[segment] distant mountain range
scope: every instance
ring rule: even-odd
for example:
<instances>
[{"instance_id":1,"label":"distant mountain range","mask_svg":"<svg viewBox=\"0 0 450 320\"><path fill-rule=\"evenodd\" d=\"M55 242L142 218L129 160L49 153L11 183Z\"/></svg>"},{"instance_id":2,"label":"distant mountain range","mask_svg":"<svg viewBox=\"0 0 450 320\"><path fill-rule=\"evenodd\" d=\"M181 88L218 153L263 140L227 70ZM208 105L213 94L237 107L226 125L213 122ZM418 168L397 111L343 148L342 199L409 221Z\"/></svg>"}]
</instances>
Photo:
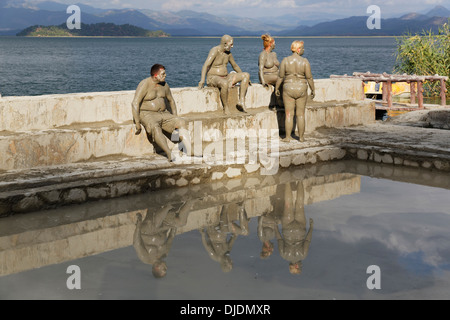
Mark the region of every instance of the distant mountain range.
<instances>
[{"instance_id":1,"label":"distant mountain range","mask_svg":"<svg viewBox=\"0 0 450 320\"><path fill-rule=\"evenodd\" d=\"M366 26L367 16L357 16L327 21L320 20L298 21L286 16L263 20L235 17L221 17L210 14L191 11L180 11L176 12L132 9L112 10L101 9L82 4L78 4L81 10L81 21L86 24L107 23L113 23L119 25L130 24L148 30L161 30L174 36L219 36L225 34L236 36L258 36L264 33L269 33L275 36L376 36L401 35L408 31L413 33L428 30L436 31L439 26L445 23L450 16L450 11L442 6L437 6L425 14L417 13L409 13L397 18L381 19L381 29L370 30ZM0 35L14 35L26 28L35 25L47 26L64 24L69 16L66 12L68 5L50 1L41 2L31 6L27 1L18 1L0 0ZM266 21L276 21L276 23L270 23ZM298 24L293 26L290 21Z\"/></svg>"}]
</instances>

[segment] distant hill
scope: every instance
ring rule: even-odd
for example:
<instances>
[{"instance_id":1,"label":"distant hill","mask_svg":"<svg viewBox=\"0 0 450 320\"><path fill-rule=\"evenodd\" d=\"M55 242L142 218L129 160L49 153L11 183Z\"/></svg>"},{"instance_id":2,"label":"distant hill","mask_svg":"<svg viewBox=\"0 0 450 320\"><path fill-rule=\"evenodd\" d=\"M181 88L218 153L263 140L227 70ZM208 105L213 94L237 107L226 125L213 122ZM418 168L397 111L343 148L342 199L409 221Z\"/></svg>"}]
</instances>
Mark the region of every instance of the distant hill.
<instances>
[{"instance_id":1,"label":"distant hill","mask_svg":"<svg viewBox=\"0 0 450 320\"><path fill-rule=\"evenodd\" d=\"M443 6L438 5L428 12L426 14L427 16L432 17L450 17L450 10L449 10Z\"/></svg>"},{"instance_id":2,"label":"distant hill","mask_svg":"<svg viewBox=\"0 0 450 320\"><path fill-rule=\"evenodd\" d=\"M339 19L334 21L320 23L311 27L305 26L301 26L295 29L280 32L276 35L283 36L399 36L408 32L413 33L419 33L425 30L430 30L436 33L440 25L441 27L449 19L445 17L429 17L423 18L422 16L405 18L401 18L381 19L381 29L368 29L366 25L368 16L356 16L343 19Z\"/></svg>"},{"instance_id":3,"label":"distant hill","mask_svg":"<svg viewBox=\"0 0 450 320\"><path fill-rule=\"evenodd\" d=\"M173 36L216 36L228 33L236 36L243 35L259 35L263 33L280 31L286 29L287 25L279 25L271 22L267 23L255 19L236 17L219 17L211 14L186 10L177 12L130 9L115 9L108 10L95 8L77 3L81 10L81 21L87 24L98 23L131 24L149 30L163 30ZM69 16L66 12L67 6L60 3L49 1L38 3L31 8L26 1L17 0L2 8L0 0L0 34L16 35L17 30L22 30L32 25L59 25L65 22Z\"/></svg>"},{"instance_id":4,"label":"distant hill","mask_svg":"<svg viewBox=\"0 0 450 320\"><path fill-rule=\"evenodd\" d=\"M95 24L81 24L81 29L77 29L69 30L65 23L58 26L46 26L36 25L27 28L16 34L17 36L32 37L63 37L86 36L100 36L107 37L105 36L122 37L120 36L129 37L168 37L170 35L162 31L151 31L128 24L118 25L111 23L99 23Z\"/></svg>"}]
</instances>

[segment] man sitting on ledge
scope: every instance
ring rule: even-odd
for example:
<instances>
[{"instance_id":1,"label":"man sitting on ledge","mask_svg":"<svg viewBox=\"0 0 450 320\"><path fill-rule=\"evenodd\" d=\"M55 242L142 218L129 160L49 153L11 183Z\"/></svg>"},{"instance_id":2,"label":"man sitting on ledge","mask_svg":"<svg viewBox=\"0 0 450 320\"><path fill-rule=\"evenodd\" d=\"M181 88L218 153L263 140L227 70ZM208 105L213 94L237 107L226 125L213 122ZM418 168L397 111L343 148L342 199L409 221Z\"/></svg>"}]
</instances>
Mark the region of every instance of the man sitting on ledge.
<instances>
[{"instance_id":1,"label":"man sitting on ledge","mask_svg":"<svg viewBox=\"0 0 450 320\"><path fill-rule=\"evenodd\" d=\"M248 87L250 84L250 74L242 71L235 61L233 56L230 51L233 46L233 38L228 35L224 35L221 39L220 45L212 48L202 68L201 79L198 86L201 89L204 85L204 81L206 76L207 85L211 87L218 87L223 105L225 114L230 114L231 112L228 103L228 93L229 89L239 82L241 83L239 97L237 105L241 108L243 112L247 112L245 104L245 97ZM229 62L236 72L228 74L227 66Z\"/></svg>"},{"instance_id":2,"label":"man sitting on ledge","mask_svg":"<svg viewBox=\"0 0 450 320\"><path fill-rule=\"evenodd\" d=\"M167 155L169 161L173 161L172 153L168 146L165 136L161 130L171 134L176 130L178 130L180 142L183 142L184 147L187 154L191 155L190 137L185 129L186 125L184 119L177 116L177 109L169 86L165 81L166 75L165 66L158 64L154 64L151 69L151 77L142 80L138 86L132 104L132 112L136 130L135 134L139 135L141 131L141 124L143 125L147 133ZM169 102L172 114L166 109L166 100Z\"/></svg>"}]
</instances>

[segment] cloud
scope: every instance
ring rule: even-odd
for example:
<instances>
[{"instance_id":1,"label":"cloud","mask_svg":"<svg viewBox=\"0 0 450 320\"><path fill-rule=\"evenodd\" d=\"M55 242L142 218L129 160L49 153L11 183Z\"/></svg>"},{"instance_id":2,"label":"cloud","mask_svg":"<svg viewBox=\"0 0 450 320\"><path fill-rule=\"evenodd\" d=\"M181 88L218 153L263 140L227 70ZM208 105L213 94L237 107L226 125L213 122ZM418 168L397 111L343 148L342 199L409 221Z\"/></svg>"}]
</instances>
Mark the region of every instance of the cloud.
<instances>
[{"instance_id":1,"label":"cloud","mask_svg":"<svg viewBox=\"0 0 450 320\"><path fill-rule=\"evenodd\" d=\"M170 11L191 10L199 12L207 12L216 15L234 15L251 18L264 17L275 17L286 14L296 15L304 19L311 19L318 18L333 19L354 16L366 16L367 7L371 5L378 5L381 9L382 17L389 17L398 16L412 12L423 12L431 9L437 5L446 5L448 0L367 0L282 0L278 1L268 0L156 0L113 0L109 1L103 0L79 0L75 1L88 4L95 7L106 8L119 8L124 6L134 8ZM74 0L55 0L57 1L71 4ZM0 0L1 4L6 0Z\"/></svg>"}]
</instances>

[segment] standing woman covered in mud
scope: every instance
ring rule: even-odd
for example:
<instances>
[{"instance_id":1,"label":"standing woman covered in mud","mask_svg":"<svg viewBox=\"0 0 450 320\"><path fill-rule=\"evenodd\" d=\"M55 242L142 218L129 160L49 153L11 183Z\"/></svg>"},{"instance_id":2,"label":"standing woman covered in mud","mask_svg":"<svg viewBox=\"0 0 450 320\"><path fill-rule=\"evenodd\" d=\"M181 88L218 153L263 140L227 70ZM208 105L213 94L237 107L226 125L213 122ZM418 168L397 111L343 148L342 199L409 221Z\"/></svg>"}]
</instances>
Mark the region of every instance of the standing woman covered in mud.
<instances>
[{"instance_id":1,"label":"standing woman covered in mud","mask_svg":"<svg viewBox=\"0 0 450 320\"><path fill-rule=\"evenodd\" d=\"M305 122L305 111L307 99L307 89L309 84L311 91L311 98L313 99L315 95L314 83L309 62L307 59L302 57L304 53L304 42L296 40L291 45L292 55L283 59L280 67L279 78L276 84L275 92L277 96L280 96L280 87L283 82L283 101L285 108L285 126L286 136L283 141L288 142L292 140L292 132L294 121L294 113L296 116L297 127L300 141L304 142Z\"/></svg>"}]
</instances>

